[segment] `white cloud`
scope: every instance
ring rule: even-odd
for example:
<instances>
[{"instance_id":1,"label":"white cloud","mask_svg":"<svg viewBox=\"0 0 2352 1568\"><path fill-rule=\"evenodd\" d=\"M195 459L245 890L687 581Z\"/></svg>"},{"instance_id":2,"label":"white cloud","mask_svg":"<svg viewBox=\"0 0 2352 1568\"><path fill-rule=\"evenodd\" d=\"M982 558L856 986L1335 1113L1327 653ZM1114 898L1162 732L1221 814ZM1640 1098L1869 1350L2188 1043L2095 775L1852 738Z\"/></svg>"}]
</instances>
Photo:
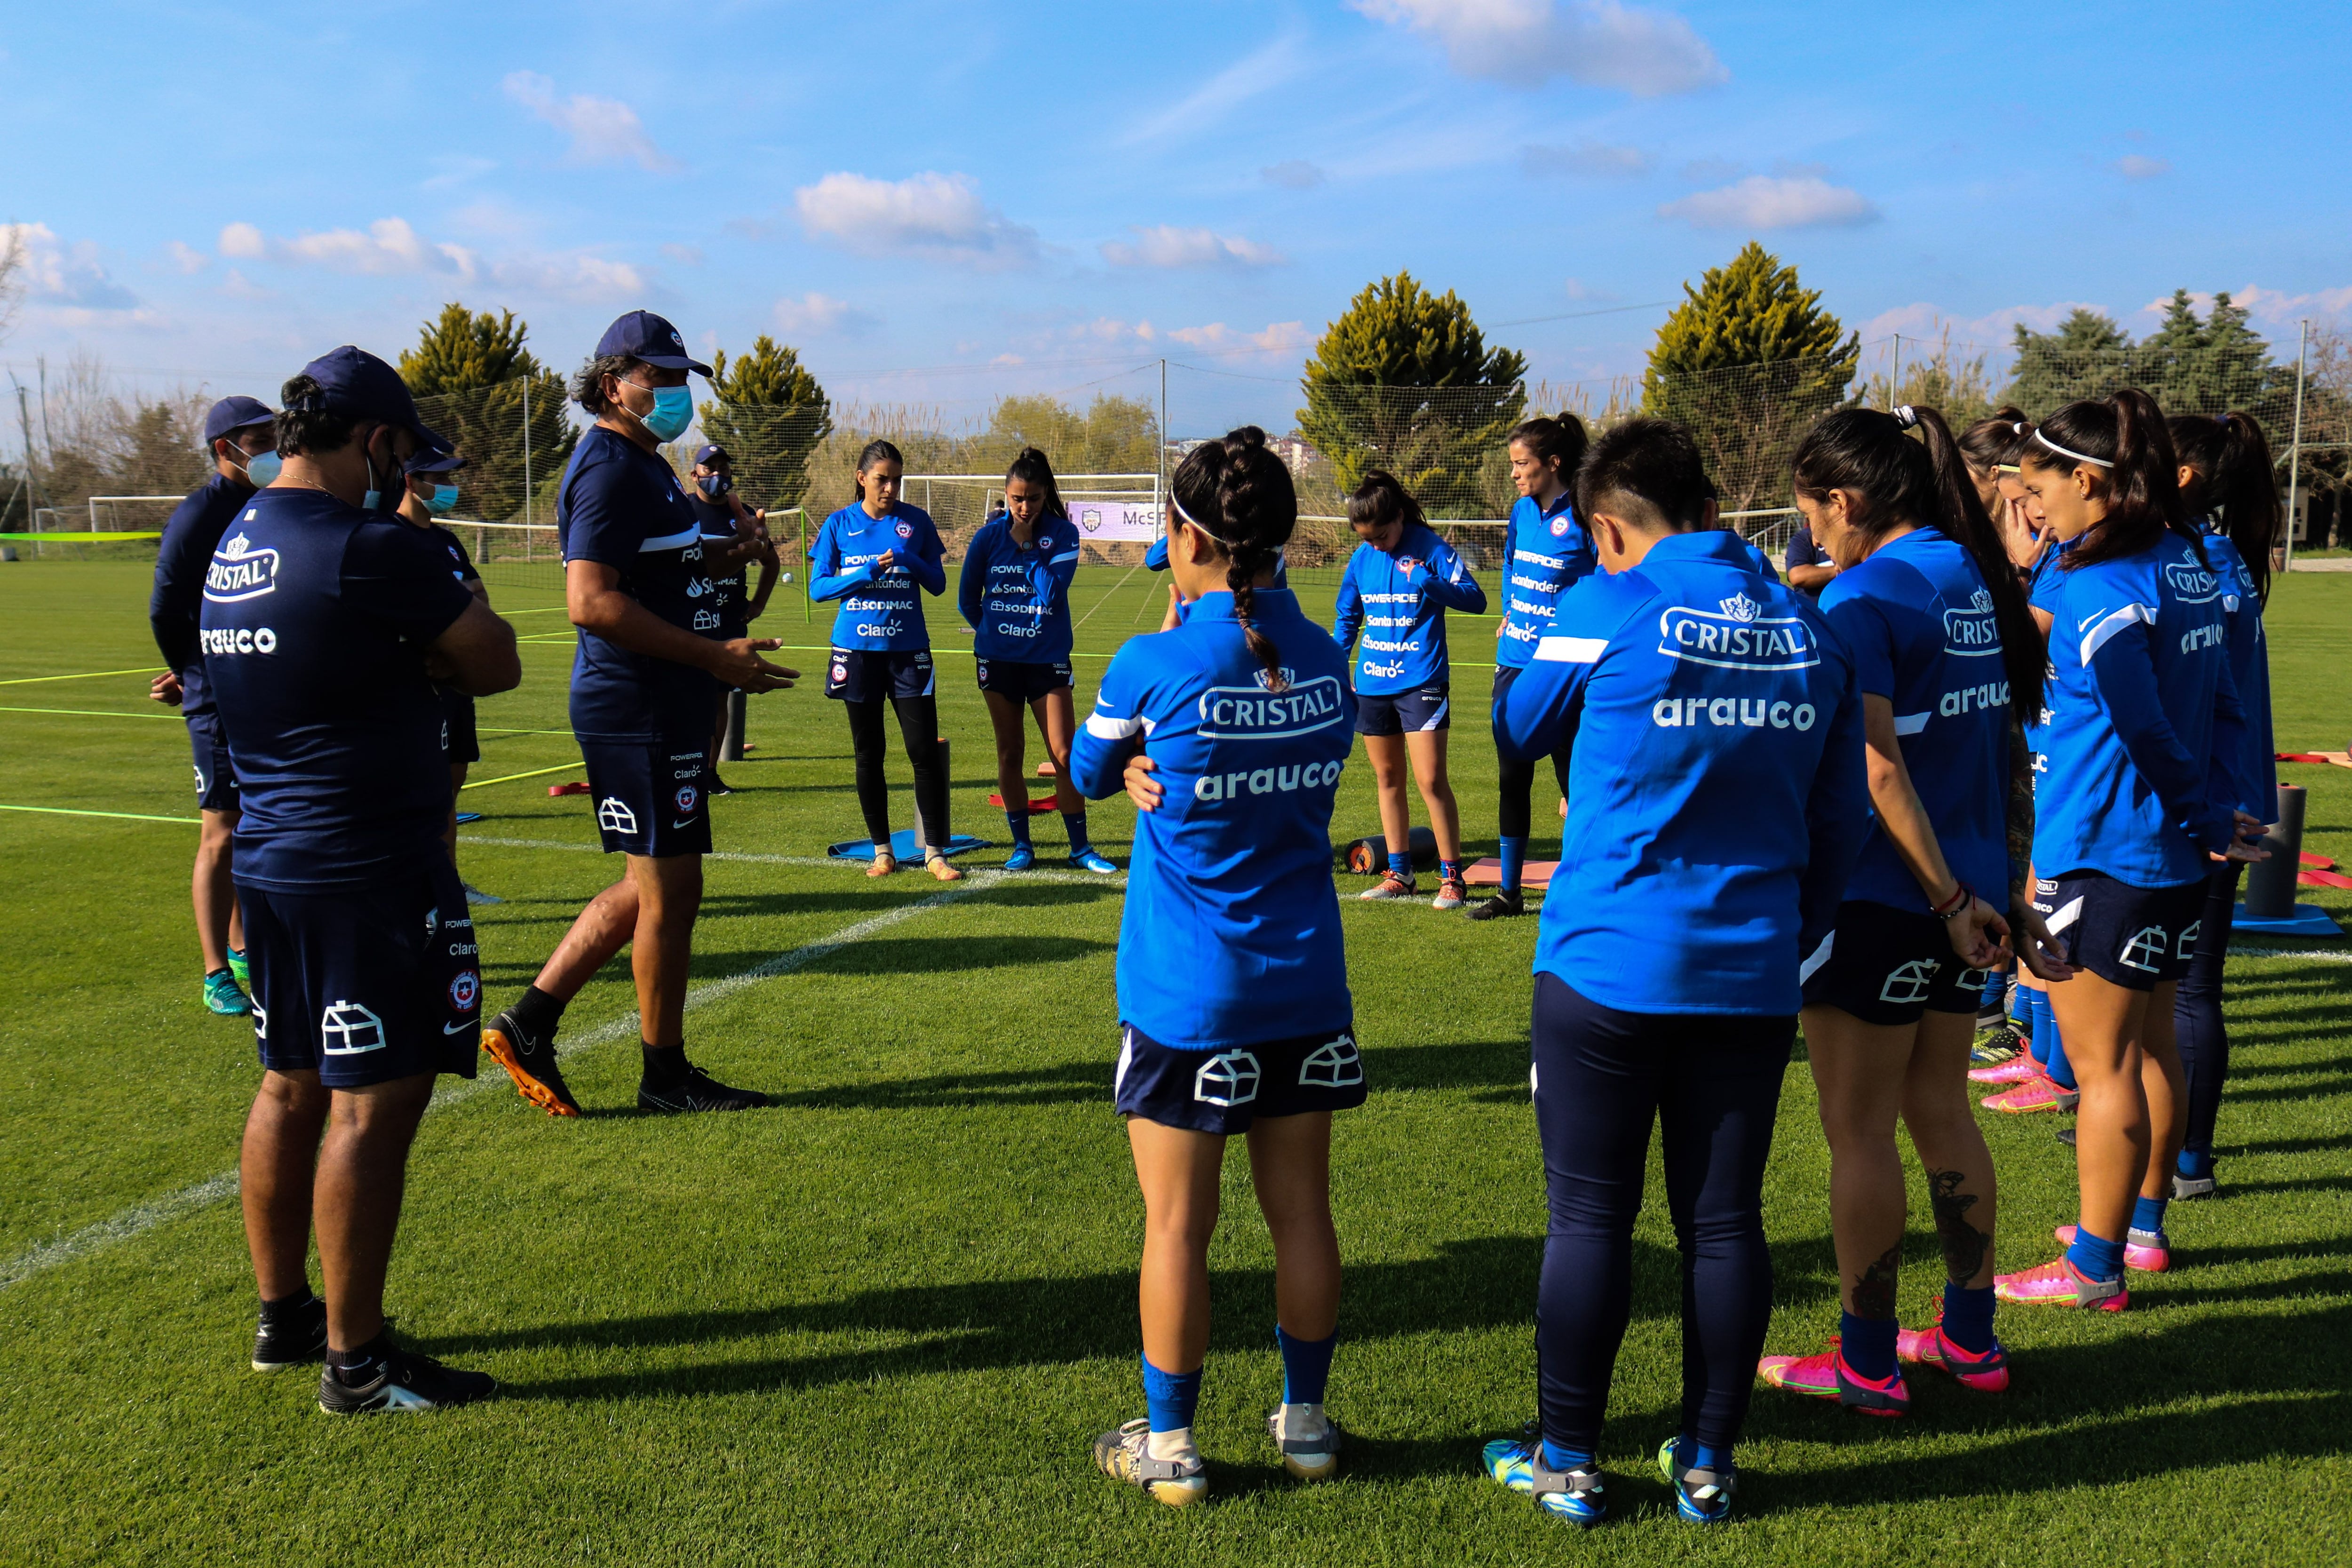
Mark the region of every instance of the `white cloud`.
<instances>
[{"instance_id":1,"label":"white cloud","mask_svg":"<svg viewBox=\"0 0 2352 1568\"><path fill-rule=\"evenodd\" d=\"M1851 188L1831 184L1816 175L1784 177L1752 175L1731 185L1698 193L1660 205L1659 216L1685 220L1696 227L1763 229L1822 226L1854 226L1876 221L1881 215L1874 204Z\"/></svg>"},{"instance_id":2,"label":"white cloud","mask_svg":"<svg viewBox=\"0 0 2352 1568\"><path fill-rule=\"evenodd\" d=\"M1197 349L1269 353L1295 352L1310 344L1316 336L1301 321L1275 322L1255 332L1234 329L1220 321L1199 327L1175 329L1165 335Z\"/></svg>"},{"instance_id":3,"label":"white cloud","mask_svg":"<svg viewBox=\"0 0 2352 1568\"><path fill-rule=\"evenodd\" d=\"M2157 178L2170 172L2172 167L2168 160L2137 154L2128 154L2115 161L2111 166L2126 179L2137 181Z\"/></svg>"},{"instance_id":4,"label":"white cloud","mask_svg":"<svg viewBox=\"0 0 2352 1568\"><path fill-rule=\"evenodd\" d=\"M174 239L168 244L166 251L173 266L182 273L192 274L203 270L209 265L210 258L182 241Z\"/></svg>"},{"instance_id":5,"label":"white cloud","mask_svg":"<svg viewBox=\"0 0 2352 1568\"><path fill-rule=\"evenodd\" d=\"M835 173L794 193L802 226L811 237L829 238L851 249L868 254L908 251L1006 265L1023 264L1035 257L1037 237L1034 229L1013 224L982 200L977 182L968 174L924 172L893 183L850 173Z\"/></svg>"},{"instance_id":6,"label":"white cloud","mask_svg":"<svg viewBox=\"0 0 2352 1568\"><path fill-rule=\"evenodd\" d=\"M501 83L508 97L570 137L569 161L581 163L634 162L648 171L664 172L678 165L651 142L635 110L619 100L580 94L559 100L551 79L534 72L520 70L509 73Z\"/></svg>"},{"instance_id":7,"label":"white cloud","mask_svg":"<svg viewBox=\"0 0 2352 1568\"><path fill-rule=\"evenodd\" d=\"M242 222L235 222L223 226L216 245L223 257L243 259L260 258L267 254L266 242L260 230L255 226Z\"/></svg>"},{"instance_id":8,"label":"white cloud","mask_svg":"<svg viewBox=\"0 0 2352 1568\"><path fill-rule=\"evenodd\" d=\"M1349 0L1354 9L1377 21L1404 26L1442 44L1457 73L1533 88L1559 73L1589 84L1617 88L1642 98L1693 91L1726 81L1729 74L1709 45L1683 18L1667 12L1606 0Z\"/></svg>"},{"instance_id":9,"label":"white cloud","mask_svg":"<svg viewBox=\"0 0 2352 1568\"><path fill-rule=\"evenodd\" d=\"M2338 315L2352 310L2352 286L2294 294L2251 284L2231 292L2232 301L2260 321L2285 325L2310 315ZM2210 307L2210 300L2201 303Z\"/></svg>"},{"instance_id":10,"label":"white cloud","mask_svg":"<svg viewBox=\"0 0 2352 1568\"><path fill-rule=\"evenodd\" d=\"M773 316L779 331L794 335L822 335L847 325L863 325L872 319L845 301L814 290L799 298L781 298L775 302Z\"/></svg>"},{"instance_id":11,"label":"white cloud","mask_svg":"<svg viewBox=\"0 0 2352 1568\"><path fill-rule=\"evenodd\" d=\"M1261 268L1286 264L1288 258L1272 247L1244 237L1219 235L1207 228L1185 228L1164 225L1149 227L1130 226L1135 243L1106 242L1100 248L1105 258L1115 266L1170 268L1192 268L1225 267Z\"/></svg>"},{"instance_id":12,"label":"white cloud","mask_svg":"<svg viewBox=\"0 0 2352 1568\"><path fill-rule=\"evenodd\" d=\"M332 270L359 275L441 273L470 279L477 271L474 253L454 244L427 242L404 218L389 217L374 221L365 232L346 228L307 234L269 243L268 253L285 263L320 265ZM227 254L245 255L251 253L240 250Z\"/></svg>"},{"instance_id":13,"label":"white cloud","mask_svg":"<svg viewBox=\"0 0 2352 1568\"><path fill-rule=\"evenodd\" d=\"M1860 333L1864 342L1874 342L1896 333L1907 339L1939 340L1948 328L1956 351L1974 352L1975 348L2000 350L2010 344L2015 326L2021 324L2035 333L2051 331L2077 309L2108 313L2105 306L2083 301L2064 300L2056 302L2004 307L1973 318L1959 317L1929 302L1916 302L1885 310L1861 325Z\"/></svg>"},{"instance_id":14,"label":"white cloud","mask_svg":"<svg viewBox=\"0 0 2352 1568\"><path fill-rule=\"evenodd\" d=\"M1325 171L1310 162L1301 159L1293 159L1260 169L1261 179L1280 188L1296 191L1313 189L1324 184L1327 178Z\"/></svg>"},{"instance_id":15,"label":"white cloud","mask_svg":"<svg viewBox=\"0 0 2352 1568\"><path fill-rule=\"evenodd\" d=\"M587 304L640 303L648 289L648 279L635 266L591 255L576 253L554 256L520 256L499 259L488 269L490 279L499 285Z\"/></svg>"},{"instance_id":16,"label":"white cloud","mask_svg":"<svg viewBox=\"0 0 2352 1568\"><path fill-rule=\"evenodd\" d=\"M1633 177L1648 174L1654 166L1654 156L1641 148L1601 142L1588 138L1566 145L1527 145L1521 151L1521 166L1528 174L1612 177Z\"/></svg>"},{"instance_id":17,"label":"white cloud","mask_svg":"<svg viewBox=\"0 0 2352 1568\"><path fill-rule=\"evenodd\" d=\"M1123 145L1206 130L1220 122L1229 110L1248 100L1278 89L1303 74L1309 65L1294 37L1280 37L1225 68L1192 93L1134 125L1120 139Z\"/></svg>"},{"instance_id":18,"label":"white cloud","mask_svg":"<svg viewBox=\"0 0 2352 1568\"><path fill-rule=\"evenodd\" d=\"M659 247L663 256L683 266L701 266L706 258L702 250L695 247L675 243L664 243Z\"/></svg>"},{"instance_id":19,"label":"white cloud","mask_svg":"<svg viewBox=\"0 0 2352 1568\"><path fill-rule=\"evenodd\" d=\"M583 303L598 304L642 300L651 279L637 266L584 251L542 252L520 247L488 256L465 246L425 238L404 218L390 217L375 221L363 232L351 227L307 234L289 238L267 237L256 226L235 222L223 230L218 247L226 258L269 260L289 266L313 266L357 276L439 276L468 282L479 279L526 293Z\"/></svg>"},{"instance_id":20,"label":"white cloud","mask_svg":"<svg viewBox=\"0 0 2352 1568\"><path fill-rule=\"evenodd\" d=\"M139 314L139 297L111 279L101 261L99 247L91 241L66 244L45 223L0 224L0 256L14 251L21 258L20 285L30 302L74 312Z\"/></svg>"}]
</instances>

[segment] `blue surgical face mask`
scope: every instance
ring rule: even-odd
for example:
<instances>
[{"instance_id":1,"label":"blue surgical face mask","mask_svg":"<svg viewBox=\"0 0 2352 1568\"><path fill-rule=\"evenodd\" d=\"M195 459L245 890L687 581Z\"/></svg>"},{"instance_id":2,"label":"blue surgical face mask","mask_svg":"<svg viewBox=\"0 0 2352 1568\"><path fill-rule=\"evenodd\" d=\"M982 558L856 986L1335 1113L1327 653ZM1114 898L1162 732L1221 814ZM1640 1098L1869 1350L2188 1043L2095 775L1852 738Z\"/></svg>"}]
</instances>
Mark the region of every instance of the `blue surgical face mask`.
<instances>
[{"instance_id":1,"label":"blue surgical face mask","mask_svg":"<svg viewBox=\"0 0 2352 1568\"><path fill-rule=\"evenodd\" d=\"M641 388L652 392L655 399L654 410L648 416L629 413L658 441L671 441L683 434L692 422L693 402L690 388L679 387Z\"/></svg>"},{"instance_id":2,"label":"blue surgical face mask","mask_svg":"<svg viewBox=\"0 0 2352 1568\"><path fill-rule=\"evenodd\" d=\"M236 458L229 459L233 465L240 468L249 482L257 489L268 487L282 473L282 460L277 452L272 450L247 456L244 463L238 464Z\"/></svg>"},{"instance_id":3,"label":"blue surgical face mask","mask_svg":"<svg viewBox=\"0 0 2352 1568\"><path fill-rule=\"evenodd\" d=\"M427 511L436 516L445 515L453 510L459 494L459 487L455 484L436 484L432 497L426 503Z\"/></svg>"},{"instance_id":4,"label":"blue surgical face mask","mask_svg":"<svg viewBox=\"0 0 2352 1568\"><path fill-rule=\"evenodd\" d=\"M361 510L370 513L387 512L396 510L396 500L388 504L389 498L385 492L377 488L377 476L367 443L373 439L372 430L367 437L362 438L362 458L367 466L369 486L364 492ZM405 494L404 484L397 493Z\"/></svg>"},{"instance_id":5,"label":"blue surgical face mask","mask_svg":"<svg viewBox=\"0 0 2352 1568\"><path fill-rule=\"evenodd\" d=\"M728 476L718 474L699 476L697 479L698 487L706 498L715 500L728 492L732 485Z\"/></svg>"}]
</instances>

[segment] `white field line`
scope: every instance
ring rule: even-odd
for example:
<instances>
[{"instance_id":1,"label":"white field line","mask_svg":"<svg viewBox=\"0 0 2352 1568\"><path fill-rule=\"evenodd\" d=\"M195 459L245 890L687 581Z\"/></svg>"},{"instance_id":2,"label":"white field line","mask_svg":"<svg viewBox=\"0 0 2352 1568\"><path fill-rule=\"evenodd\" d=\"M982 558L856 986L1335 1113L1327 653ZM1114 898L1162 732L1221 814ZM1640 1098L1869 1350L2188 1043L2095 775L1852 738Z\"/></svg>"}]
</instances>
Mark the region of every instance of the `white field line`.
<instances>
[{"instance_id":1,"label":"white field line","mask_svg":"<svg viewBox=\"0 0 2352 1568\"><path fill-rule=\"evenodd\" d=\"M739 852L710 852L702 857L705 860L811 868L852 868L860 863L826 857L802 857ZM1127 880L1124 874L1110 876L1081 871L1035 870L1011 874L992 870L971 873L974 876L1003 876L1016 883L1034 881L1084 884L1124 889ZM572 842L469 835L461 835L460 845L476 844L502 847L550 849L604 854L600 845Z\"/></svg>"},{"instance_id":2,"label":"white field line","mask_svg":"<svg viewBox=\"0 0 2352 1568\"><path fill-rule=\"evenodd\" d=\"M238 1172L232 1170L131 1208L0 1262L0 1290L136 1237L238 1193ZM776 955L740 973L689 989L683 1005L689 1012L796 970L872 934L1007 880L1007 873L984 869L919 900L884 911L804 945ZM632 1012L582 1034L559 1049L566 1057L639 1036L638 1014ZM457 1079L436 1092L434 1105L450 1107L508 1082L505 1073L492 1062L473 1080ZM1076 872L1073 879L1096 882L1110 880Z\"/></svg>"}]
</instances>

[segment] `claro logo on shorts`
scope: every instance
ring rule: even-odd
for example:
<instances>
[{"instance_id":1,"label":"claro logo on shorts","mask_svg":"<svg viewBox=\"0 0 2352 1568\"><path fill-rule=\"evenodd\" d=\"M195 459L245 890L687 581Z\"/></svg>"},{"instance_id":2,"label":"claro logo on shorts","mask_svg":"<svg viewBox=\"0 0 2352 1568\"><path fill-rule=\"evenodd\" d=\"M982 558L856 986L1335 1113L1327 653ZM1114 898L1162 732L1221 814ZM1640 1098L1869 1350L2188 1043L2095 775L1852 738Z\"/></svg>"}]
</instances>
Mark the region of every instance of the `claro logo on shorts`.
<instances>
[{"instance_id":1,"label":"claro logo on shorts","mask_svg":"<svg viewBox=\"0 0 2352 1568\"><path fill-rule=\"evenodd\" d=\"M1673 658L1724 668L1761 671L1801 669L1817 666L1821 660L1810 628L1800 616L1764 616L1759 605L1742 595L1723 601L1719 612L1676 605L1661 614L1659 652Z\"/></svg>"}]
</instances>

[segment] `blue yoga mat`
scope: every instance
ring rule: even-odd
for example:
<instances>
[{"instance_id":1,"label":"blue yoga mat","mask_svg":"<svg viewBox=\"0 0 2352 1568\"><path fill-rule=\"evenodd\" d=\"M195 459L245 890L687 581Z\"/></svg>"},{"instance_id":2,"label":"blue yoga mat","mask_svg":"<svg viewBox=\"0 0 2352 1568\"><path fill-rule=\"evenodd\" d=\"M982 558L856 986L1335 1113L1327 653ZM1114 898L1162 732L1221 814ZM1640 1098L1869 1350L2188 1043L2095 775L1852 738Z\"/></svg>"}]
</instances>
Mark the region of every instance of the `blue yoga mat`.
<instances>
[{"instance_id":1,"label":"blue yoga mat","mask_svg":"<svg viewBox=\"0 0 2352 1568\"><path fill-rule=\"evenodd\" d=\"M455 815L455 822L460 826L478 822L484 819L483 814L472 812L459 812Z\"/></svg>"},{"instance_id":2,"label":"blue yoga mat","mask_svg":"<svg viewBox=\"0 0 2352 1568\"><path fill-rule=\"evenodd\" d=\"M2235 907L2232 921L2233 933L2294 936L2337 937L2342 933L2333 918L2320 906L2299 903L2294 906L2293 917L2285 919L2264 919L2250 916L2242 903Z\"/></svg>"},{"instance_id":3,"label":"blue yoga mat","mask_svg":"<svg viewBox=\"0 0 2352 1568\"><path fill-rule=\"evenodd\" d=\"M870 838L836 843L828 847L827 856L834 858L871 863L875 857L874 842ZM904 862L921 858L913 829L896 831L891 837L890 847L893 857ZM941 853L952 857L971 850L992 847L989 842L968 835L954 834Z\"/></svg>"}]
</instances>

